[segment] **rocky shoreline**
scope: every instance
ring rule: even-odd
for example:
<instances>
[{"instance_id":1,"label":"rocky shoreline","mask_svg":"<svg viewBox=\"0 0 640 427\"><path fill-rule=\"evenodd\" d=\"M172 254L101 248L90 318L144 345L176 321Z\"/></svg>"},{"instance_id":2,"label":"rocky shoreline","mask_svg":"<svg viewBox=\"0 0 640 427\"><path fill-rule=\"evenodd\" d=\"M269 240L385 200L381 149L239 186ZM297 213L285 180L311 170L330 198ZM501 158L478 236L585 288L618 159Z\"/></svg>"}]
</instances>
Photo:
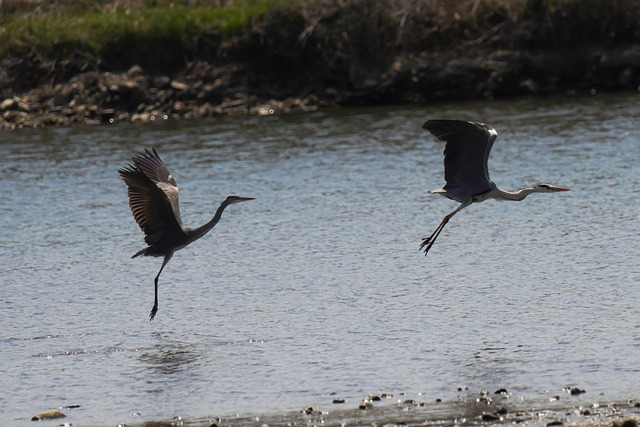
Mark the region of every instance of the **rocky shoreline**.
<instances>
[{"instance_id":1,"label":"rocky shoreline","mask_svg":"<svg viewBox=\"0 0 640 427\"><path fill-rule=\"evenodd\" d=\"M170 73L156 73L135 64L125 71L89 70L80 58L74 63L39 62L21 58L5 59L0 65L0 128L9 129L28 127L108 124L121 122L172 119L195 119L220 115L245 114L274 114L313 111L319 108L346 105L422 104L455 99L488 99L540 94L611 91L640 91L640 44L613 48L587 48L576 50L478 50L468 47L445 52L427 52L397 55L382 66L367 68L362 62L352 61L343 76L324 79L314 74L304 75L304 65L293 82L291 76L273 71L273 67L260 68L260 64L250 60L227 61L217 64L201 60L189 62L182 70ZM43 82L29 89L29 81L35 75Z\"/></svg>"},{"instance_id":2,"label":"rocky shoreline","mask_svg":"<svg viewBox=\"0 0 640 427\"><path fill-rule=\"evenodd\" d=\"M321 104L309 98L286 98L282 100L263 100L234 85L232 81L234 77L233 67L212 67L207 64L196 64L207 68L207 75L190 78L188 73L181 73L176 78L165 75L149 75L139 66L134 66L124 72L94 71L79 73L65 82L42 86L23 93L17 93L0 101L0 128L11 129L24 127L65 126L76 124L110 124L120 122L151 121L171 118L195 119L219 115L240 114L267 114L314 110Z\"/></svg>"},{"instance_id":3,"label":"rocky shoreline","mask_svg":"<svg viewBox=\"0 0 640 427\"><path fill-rule=\"evenodd\" d=\"M177 420L195 426L211 427L216 426L234 427L247 426L264 427L322 426L329 427L364 426L391 426L414 427L441 426L500 426L517 425L533 427L591 426L614 427L637 427L640 414L640 407L633 402L623 402L579 405L536 404L532 402L510 402L508 396L504 396L499 402L487 402L477 399L461 399L457 401L428 403L411 399L400 399L395 403L371 405L364 408L334 410L315 408L304 408L298 412L253 416L192 418L188 420L181 417L172 420L156 422L158 427L174 425Z\"/></svg>"},{"instance_id":4,"label":"rocky shoreline","mask_svg":"<svg viewBox=\"0 0 640 427\"><path fill-rule=\"evenodd\" d=\"M523 399L513 395L504 388L492 393L484 390L478 394L462 392L455 400L436 399L432 401L411 398L403 394L398 397L388 393L368 395L359 403L337 398L323 407L308 406L296 411L275 413L195 417L177 415L171 419L150 421L126 422L127 426L165 426L184 425L208 427L239 427L243 426L272 427L315 426L338 427L367 425L416 427L435 426L495 426L518 425L542 427L569 426L637 427L640 419L640 403L630 400L619 402L596 402L583 398L553 396L542 399ZM73 405L63 408L45 411L34 416L32 420L40 420L62 418L73 420L77 415L73 411L81 405Z\"/></svg>"}]
</instances>

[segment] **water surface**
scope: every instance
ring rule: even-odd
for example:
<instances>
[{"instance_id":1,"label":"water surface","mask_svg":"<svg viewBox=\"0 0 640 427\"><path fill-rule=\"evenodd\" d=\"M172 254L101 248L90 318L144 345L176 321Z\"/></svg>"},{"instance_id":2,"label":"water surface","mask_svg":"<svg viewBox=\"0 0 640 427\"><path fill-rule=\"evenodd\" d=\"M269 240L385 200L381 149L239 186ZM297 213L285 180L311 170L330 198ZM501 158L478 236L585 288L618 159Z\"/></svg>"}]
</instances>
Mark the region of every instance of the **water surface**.
<instances>
[{"instance_id":1,"label":"water surface","mask_svg":"<svg viewBox=\"0 0 640 427\"><path fill-rule=\"evenodd\" d=\"M463 385L472 393L505 387L517 398L563 395L563 387L576 386L586 390L583 400L638 399L640 347L640 245L640 205L639 132L640 102L638 94L600 95L447 104L430 107L347 109L303 115L221 118L204 121L22 130L0 134L4 228L0 242L1 260L0 402L6 423L29 426L31 416L42 410L80 404L80 408L64 409L73 425L110 425L160 419L278 413L313 406L331 410L334 397L347 399L346 407L354 407L369 393L387 392L428 401L455 398ZM148 320L160 258L129 258L145 244L127 206L125 185L115 172L143 147L155 146L179 184L183 221L191 227L206 222L228 193L256 197L256 201L230 206L213 232L175 255L160 277L159 312L153 323ZM427 192L443 184L442 145L420 128L430 118L460 118L488 122L500 132L490 160L492 179L507 190L541 182L571 187L571 193L533 195L521 203L488 201L464 210L451 221L426 259L418 250L419 243L457 203Z\"/></svg>"}]
</instances>

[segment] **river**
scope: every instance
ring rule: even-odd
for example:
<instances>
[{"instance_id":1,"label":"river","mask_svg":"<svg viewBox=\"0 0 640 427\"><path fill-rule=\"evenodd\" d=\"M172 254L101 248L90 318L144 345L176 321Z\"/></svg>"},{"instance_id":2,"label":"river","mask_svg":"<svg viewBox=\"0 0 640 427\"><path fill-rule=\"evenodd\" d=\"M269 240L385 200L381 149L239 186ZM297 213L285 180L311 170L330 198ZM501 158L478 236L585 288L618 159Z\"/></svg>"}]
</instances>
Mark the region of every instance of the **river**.
<instances>
[{"instance_id":1,"label":"river","mask_svg":"<svg viewBox=\"0 0 640 427\"><path fill-rule=\"evenodd\" d=\"M0 133L2 212L0 318L0 405L6 425L27 426L35 412L62 407L70 424L104 426L167 419L281 413L311 407L327 411L356 407L369 393L386 393L427 402L456 399L467 390L470 395L506 387L512 400L559 398L568 403L640 398L640 244L640 167L640 94L626 93L450 103L430 106L357 108L279 116L229 117L198 121L157 120L150 124L28 129ZM139 150L155 146L179 185L184 224L195 227L207 221L228 194L256 197L255 201L230 206L210 234L176 254L160 276L158 315L151 323L147 318L153 302L153 281L162 261L157 258L130 258L145 242L129 210L125 185L116 172ZM421 241L457 203L427 192L443 185L443 145L421 128L425 119L458 118L490 123L499 133L489 163L492 178L501 188L512 189L541 182L570 187L571 193L535 194L520 203L489 201L469 207L454 217L426 258L418 249ZM587 391L580 396L570 396L567 386Z\"/></svg>"}]
</instances>

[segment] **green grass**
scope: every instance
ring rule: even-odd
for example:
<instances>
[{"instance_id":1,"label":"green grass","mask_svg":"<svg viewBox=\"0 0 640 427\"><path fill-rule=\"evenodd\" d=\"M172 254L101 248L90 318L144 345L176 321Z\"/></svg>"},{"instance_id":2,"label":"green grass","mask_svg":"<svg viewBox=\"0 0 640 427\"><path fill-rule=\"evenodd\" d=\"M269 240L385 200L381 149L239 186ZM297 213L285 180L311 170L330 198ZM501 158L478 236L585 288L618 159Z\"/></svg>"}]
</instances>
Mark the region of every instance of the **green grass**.
<instances>
[{"instance_id":1,"label":"green grass","mask_svg":"<svg viewBox=\"0 0 640 427\"><path fill-rule=\"evenodd\" d=\"M150 50L160 52L170 47L178 47L192 49L202 43L217 43L239 34L249 26L252 21L267 11L282 0L248 0L224 6L201 6L191 7L178 3L160 2L153 6L126 9L122 7L99 8L91 7L86 10L62 8L44 13L25 11L6 14L0 20L0 56L26 54L33 51L45 56L64 56L78 51L85 54L110 57L120 51L133 50Z\"/></svg>"},{"instance_id":2,"label":"green grass","mask_svg":"<svg viewBox=\"0 0 640 427\"><path fill-rule=\"evenodd\" d=\"M102 0L0 0L0 58L29 55L54 61L82 56L107 68L125 67L135 64L157 67L177 67L191 59L216 60L220 58L220 46L226 41L240 41L237 51L245 50L246 57L259 57L268 62L274 58L290 58L293 65L306 61L314 67L344 62L344 58L355 56L370 60L390 58L399 51L449 50L466 44L490 49L503 48L524 49L575 48L588 44L615 45L640 42L640 0L463 0ZM300 60L300 54L306 54L305 61Z\"/></svg>"}]
</instances>

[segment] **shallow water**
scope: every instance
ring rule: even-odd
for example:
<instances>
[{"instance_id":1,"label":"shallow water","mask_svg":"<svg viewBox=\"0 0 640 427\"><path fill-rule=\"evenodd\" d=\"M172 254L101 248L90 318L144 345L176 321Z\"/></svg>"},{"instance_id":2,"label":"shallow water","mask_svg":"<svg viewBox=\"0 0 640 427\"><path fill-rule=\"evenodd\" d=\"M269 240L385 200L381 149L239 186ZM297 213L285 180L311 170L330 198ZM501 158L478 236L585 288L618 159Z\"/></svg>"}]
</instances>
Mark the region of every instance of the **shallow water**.
<instances>
[{"instance_id":1,"label":"shallow water","mask_svg":"<svg viewBox=\"0 0 640 427\"><path fill-rule=\"evenodd\" d=\"M639 94L602 95L445 104L430 107L349 109L302 115L223 118L204 121L26 130L0 134L4 228L0 242L2 289L0 296L0 401L6 423L27 426L33 414L50 408L81 405L65 411L74 425L110 425L158 419L278 413L310 406L330 407L333 398L343 398L353 407L368 393L388 392L431 401L456 397L460 385L474 392L504 387L519 398L561 395L565 386L581 387L593 401L638 398L640 347L640 257L639 148ZM230 206L213 232L175 255L160 277L159 312L154 322L147 321L153 300L153 280L162 260L129 257L145 244L127 206L125 186L116 173L137 150L155 145L181 187L182 218L190 227L206 222L227 194L257 197L256 201ZM421 241L457 203L427 192L442 185L442 146L420 127L429 118L461 118L488 122L500 132L490 159L493 180L507 190L541 181L573 188L569 193L534 195L519 203L489 201L466 209L451 221L426 259L418 250Z\"/></svg>"}]
</instances>

